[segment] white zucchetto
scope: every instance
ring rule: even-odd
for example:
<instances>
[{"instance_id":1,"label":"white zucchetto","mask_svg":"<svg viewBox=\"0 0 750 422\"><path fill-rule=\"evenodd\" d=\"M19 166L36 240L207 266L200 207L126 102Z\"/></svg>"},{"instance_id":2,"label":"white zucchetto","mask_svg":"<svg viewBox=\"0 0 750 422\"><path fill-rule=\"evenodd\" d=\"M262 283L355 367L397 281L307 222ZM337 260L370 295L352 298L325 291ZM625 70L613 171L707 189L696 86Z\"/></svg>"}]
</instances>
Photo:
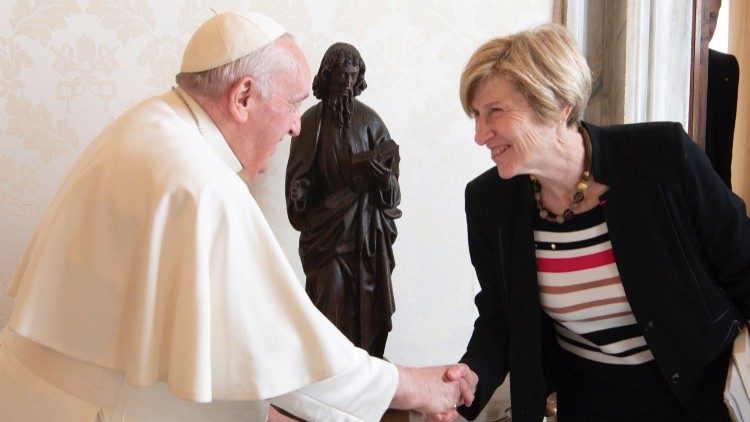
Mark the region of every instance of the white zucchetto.
<instances>
[{"instance_id":1,"label":"white zucchetto","mask_svg":"<svg viewBox=\"0 0 750 422\"><path fill-rule=\"evenodd\" d=\"M189 42L184 53L180 72L191 73L204 71L230 63L255 51L269 44L281 36L286 32L280 24L265 15L250 12L242 13L224 13L218 14L201 25L196 31Z\"/></svg>"}]
</instances>

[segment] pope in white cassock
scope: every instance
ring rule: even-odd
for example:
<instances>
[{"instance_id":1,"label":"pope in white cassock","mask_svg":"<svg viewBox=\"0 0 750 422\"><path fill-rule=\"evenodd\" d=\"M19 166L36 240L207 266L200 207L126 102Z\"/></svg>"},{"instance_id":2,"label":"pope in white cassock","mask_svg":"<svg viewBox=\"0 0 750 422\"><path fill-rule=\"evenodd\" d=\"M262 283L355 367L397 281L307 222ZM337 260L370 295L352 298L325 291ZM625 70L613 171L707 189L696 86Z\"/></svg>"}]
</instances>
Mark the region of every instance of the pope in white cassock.
<instances>
[{"instance_id":1,"label":"pope in white cassock","mask_svg":"<svg viewBox=\"0 0 750 422\"><path fill-rule=\"evenodd\" d=\"M476 377L465 366L404 368L371 357L353 345L314 308L294 274L245 183L261 172L284 134L299 134L299 106L308 94L311 79L308 65L295 41L277 23L262 15L225 13L213 17L198 29L187 46L177 81L181 87L142 102L113 122L89 145L62 184L12 278L8 292L15 297L13 313L0 338L0 421L124 421L253 420L253 402L268 399L276 406L306 420L378 420L388 407L454 414L455 406L472 400Z\"/></svg>"}]
</instances>

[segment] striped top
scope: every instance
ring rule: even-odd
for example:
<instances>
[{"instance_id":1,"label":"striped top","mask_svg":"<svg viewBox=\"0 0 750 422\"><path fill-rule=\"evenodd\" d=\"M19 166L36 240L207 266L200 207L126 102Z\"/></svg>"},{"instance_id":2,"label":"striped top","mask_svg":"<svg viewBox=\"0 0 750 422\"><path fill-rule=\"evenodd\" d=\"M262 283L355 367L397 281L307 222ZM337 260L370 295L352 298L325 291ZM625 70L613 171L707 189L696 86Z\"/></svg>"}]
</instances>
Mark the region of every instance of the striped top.
<instances>
[{"instance_id":1,"label":"striped top","mask_svg":"<svg viewBox=\"0 0 750 422\"><path fill-rule=\"evenodd\" d=\"M562 224L545 221L537 216L535 222L536 262L541 304L545 312L554 320L558 343L563 349L582 358L606 364L625 365L636 365L651 361L653 357L636 323L618 274L603 210L599 205L592 210L578 215Z\"/></svg>"}]
</instances>

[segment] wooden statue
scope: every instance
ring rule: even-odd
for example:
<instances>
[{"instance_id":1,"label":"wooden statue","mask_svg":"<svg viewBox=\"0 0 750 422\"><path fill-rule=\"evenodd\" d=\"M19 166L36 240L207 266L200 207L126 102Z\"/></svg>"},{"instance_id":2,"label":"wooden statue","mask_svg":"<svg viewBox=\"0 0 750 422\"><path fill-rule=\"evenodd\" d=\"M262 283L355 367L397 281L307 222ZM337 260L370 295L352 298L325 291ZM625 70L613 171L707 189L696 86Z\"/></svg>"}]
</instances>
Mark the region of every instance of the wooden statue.
<instances>
[{"instance_id":1,"label":"wooden statue","mask_svg":"<svg viewBox=\"0 0 750 422\"><path fill-rule=\"evenodd\" d=\"M395 306L392 290L391 275L395 264L392 246L398 234L394 220L402 216L397 207L400 202L398 145L392 140L385 125L376 112L355 98L365 89L365 64L356 48L346 43L336 43L327 50L313 82L313 94L321 101L303 113L301 133L292 140L286 176L287 213L291 223L300 233L299 251L306 276L306 291L318 309L328 317L354 344L366 350L373 356L382 357Z\"/></svg>"}]
</instances>

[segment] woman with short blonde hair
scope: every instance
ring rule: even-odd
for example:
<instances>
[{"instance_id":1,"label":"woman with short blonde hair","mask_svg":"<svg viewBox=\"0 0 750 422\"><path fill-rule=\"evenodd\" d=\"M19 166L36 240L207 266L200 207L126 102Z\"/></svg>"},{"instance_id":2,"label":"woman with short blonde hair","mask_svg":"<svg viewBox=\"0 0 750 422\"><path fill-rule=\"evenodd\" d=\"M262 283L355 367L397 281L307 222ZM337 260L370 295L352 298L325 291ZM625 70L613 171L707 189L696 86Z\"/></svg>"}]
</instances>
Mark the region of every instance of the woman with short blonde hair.
<instances>
[{"instance_id":1,"label":"woman with short blonde hair","mask_svg":"<svg viewBox=\"0 0 750 422\"><path fill-rule=\"evenodd\" d=\"M471 103L477 86L487 79L500 76L507 78L515 83L539 117L550 122L554 122L556 112L568 104L572 108L568 123L577 124L581 119L591 92L592 81L590 69L571 36L565 28L555 24L546 24L534 29L520 32L503 38L496 38L485 43L474 52L464 69L460 82L460 98L465 112L472 118Z\"/></svg>"},{"instance_id":2,"label":"woman with short blonde hair","mask_svg":"<svg viewBox=\"0 0 750 422\"><path fill-rule=\"evenodd\" d=\"M474 404L458 408L469 420L477 416L509 371L512 375L511 395L513 420L541 420L549 393L557 391L558 421L667 420L729 420L722 394L732 340L750 313L750 223L743 202L726 188L704 155L678 123L650 123L600 127L581 120L591 89L590 70L567 30L559 25L549 24L486 42L471 56L461 77L461 102L466 113L475 120L475 143L487 148L495 166L467 184L465 199L470 254L481 288L475 300L479 315L463 361L479 376Z\"/></svg>"}]
</instances>

